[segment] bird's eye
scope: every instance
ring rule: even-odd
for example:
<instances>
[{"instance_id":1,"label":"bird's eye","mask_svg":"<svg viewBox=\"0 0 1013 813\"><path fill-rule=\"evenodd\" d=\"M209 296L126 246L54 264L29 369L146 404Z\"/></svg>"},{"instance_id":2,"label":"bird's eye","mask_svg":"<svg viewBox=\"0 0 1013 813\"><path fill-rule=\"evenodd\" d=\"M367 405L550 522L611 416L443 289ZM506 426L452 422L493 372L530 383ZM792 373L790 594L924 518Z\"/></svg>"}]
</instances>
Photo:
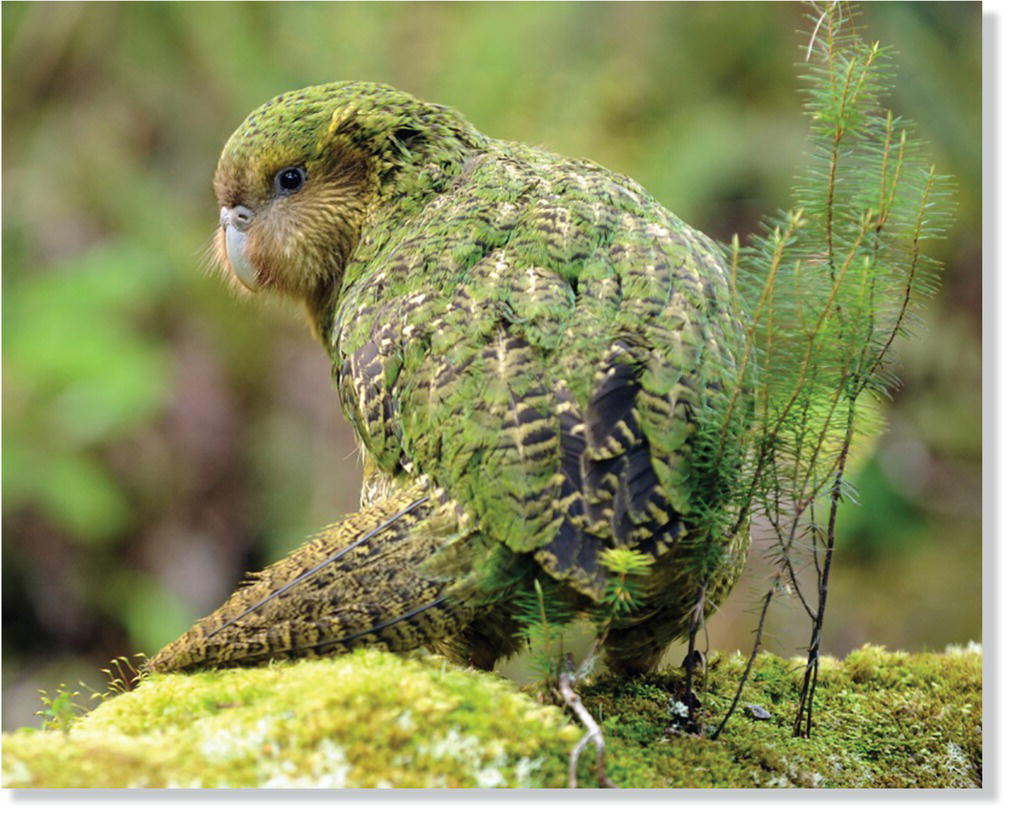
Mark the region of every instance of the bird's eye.
<instances>
[{"instance_id":1,"label":"bird's eye","mask_svg":"<svg viewBox=\"0 0 1013 813\"><path fill-rule=\"evenodd\" d=\"M275 177L275 188L276 194L287 195L291 194L299 190L306 180L306 173L304 169L300 167L288 167L279 171Z\"/></svg>"}]
</instances>

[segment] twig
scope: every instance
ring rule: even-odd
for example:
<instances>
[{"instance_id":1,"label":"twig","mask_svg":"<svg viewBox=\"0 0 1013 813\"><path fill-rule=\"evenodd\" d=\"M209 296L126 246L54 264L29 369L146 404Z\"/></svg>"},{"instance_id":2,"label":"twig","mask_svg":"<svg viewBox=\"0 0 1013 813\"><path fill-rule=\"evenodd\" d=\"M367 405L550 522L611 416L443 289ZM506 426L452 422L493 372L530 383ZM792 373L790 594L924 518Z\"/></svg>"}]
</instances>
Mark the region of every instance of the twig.
<instances>
[{"instance_id":1,"label":"twig","mask_svg":"<svg viewBox=\"0 0 1013 813\"><path fill-rule=\"evenodd\" d=\"M808 62L811 56L817 36L824 20L827 16L827 15L836 3L836 0L833 1L823 12L817 21L807 47L805 61Z\"/></svg>"},{"instance_id":2,"label":"twig","mask_svg":"<svg viewBox=\"0 0 1013 813\"><path fill-rule=\"evenodd\" d=\"M699 586L692 614L687 643L687 654L684 664L686 675L686 685L685 694L689 697L693 692L693 681L696 663L696 650L695 646L696 636L702 621L704 613L704 604L706 596L707 580L703 579Z\"/></svg>"},{"instance_id":3,"label":"twig","mask_svg":"<svg viewBox=\"0 0 1013 813\"><path fill-rule=\"evenodd\" d=\"M777 588L777 583L768 590L764 599L755 635L754 644L747 664L743 672L735 695L723 719L709 739L716 740L731 717L740 699L761 645L763 628L767 611Z\"/></svg>"},{"instance_id":4,"label":"twig","mask_svg":"<svg viewBox=\"0 0 1013 813\"><path fill-rule=\"evenodd\" d=\"M827 533L822 570L819 575L817 615L813 622L812 631L802 689L793 729L793 736L811 736L813 703L818 673L823 624L829 595L828 582L835 547L837 514L842 497L844 474L854 428L856 402L853 397L849 402L849 411L843 444L837 463L837 469L831 497L830 510L826 528ZM805 730L803 734L803 720L805 720Z\"/></svg>"}]
</instances>

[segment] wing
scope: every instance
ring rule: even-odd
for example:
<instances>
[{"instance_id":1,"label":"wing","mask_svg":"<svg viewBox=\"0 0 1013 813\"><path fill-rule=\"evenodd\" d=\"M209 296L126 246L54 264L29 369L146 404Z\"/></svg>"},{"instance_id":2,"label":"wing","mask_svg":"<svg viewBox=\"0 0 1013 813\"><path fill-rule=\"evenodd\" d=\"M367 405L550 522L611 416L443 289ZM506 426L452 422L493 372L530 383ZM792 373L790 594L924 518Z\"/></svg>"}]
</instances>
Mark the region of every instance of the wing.
<instances>
[{"instance_id":1,"label":"wing","mask_svg":"<svg viewBox=\"0 0 1013 813\"><path fill-rule=\"evenodd\" d=\"M730 324L724 266L712 244L671 215L632 182L592 164L518 150L471 163L456 184L409 223L369 237L376 250L351 271L331 337L339 389L346 413L381 470L428 475L473 516L485 539L534 556L546 571L587 595L600 599L605 579L598 559L602 549L621 545L659 556L686 535L691 518L695 471L692 456L697 415L708 390L719 389L733 367L724 336Z\"/></svg>"}]
</instances>

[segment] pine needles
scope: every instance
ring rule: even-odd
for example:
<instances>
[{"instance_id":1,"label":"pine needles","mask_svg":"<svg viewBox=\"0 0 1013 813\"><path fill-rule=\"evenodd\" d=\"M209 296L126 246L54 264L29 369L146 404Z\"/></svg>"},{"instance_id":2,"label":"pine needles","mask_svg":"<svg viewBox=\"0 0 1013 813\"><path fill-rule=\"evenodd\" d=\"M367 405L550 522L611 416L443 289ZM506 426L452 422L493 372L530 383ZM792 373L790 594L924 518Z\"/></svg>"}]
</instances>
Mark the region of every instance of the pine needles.
<instances>
[{"instance_id":1,"label":"pine needles","mask_svg":"<svg viewBox=\"0 0 1013 813\"><path fill-rule=\"evenodd\" d=\"M734 503L738 509L738 525L759 519L767 524L775 541L776 569L771 590L787 584L812 622L807 664L794 730L797 736L811 733L814 694L839 512L851 492L847 483L848 462L857 439L880 429L877 405L898 383L891 371L893 342L912 328L918 304L936 289L936 264L925 252L925 242L942 237L951 215L946 180L928 163L909 123L881 104L894 79L888 51L878 43L864 43L855 24L855 10L844 3L817 4L809 17L813 27L802 64L806 115L811 120L808 152L794 191L794 207L771 219L744 247L734 240L729 252L736 298L744 315L746 353L739 359L738 382L711 431L720 452L729 437L742 437L731 429L749 380L754 381L752 425L744 432L748 442ZM816 587L805 590L801 573L812 569Z\"/></svg>"}]
</instances>

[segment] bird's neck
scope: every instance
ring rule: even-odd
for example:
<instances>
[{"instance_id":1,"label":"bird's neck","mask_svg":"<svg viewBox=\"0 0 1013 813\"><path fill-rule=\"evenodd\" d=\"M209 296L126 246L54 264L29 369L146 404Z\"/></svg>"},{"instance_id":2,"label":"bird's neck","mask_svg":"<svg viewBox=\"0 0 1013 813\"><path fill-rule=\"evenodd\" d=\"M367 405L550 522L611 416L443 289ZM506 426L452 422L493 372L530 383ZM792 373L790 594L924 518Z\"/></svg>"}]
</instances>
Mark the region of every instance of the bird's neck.
<instances>
[{"instance_id":1,"label":"bird's neck","mask_svg":"<svg viewBox=\"0 0 1013 813\"><path fill-rule=\"evenodd\" d=\"M310 323L315 335L328 346L330 332L341 303L366 275L375 273L380 256L396 245L406 226L455 185L487 148L491 140L448 111L448 120L413 131L398 131L397 137L388 139L374 166L372 203L367 209L356 243L345 264L340 280L330 282L308 296L306 302Z\"/></svg>"}]
</instances>

